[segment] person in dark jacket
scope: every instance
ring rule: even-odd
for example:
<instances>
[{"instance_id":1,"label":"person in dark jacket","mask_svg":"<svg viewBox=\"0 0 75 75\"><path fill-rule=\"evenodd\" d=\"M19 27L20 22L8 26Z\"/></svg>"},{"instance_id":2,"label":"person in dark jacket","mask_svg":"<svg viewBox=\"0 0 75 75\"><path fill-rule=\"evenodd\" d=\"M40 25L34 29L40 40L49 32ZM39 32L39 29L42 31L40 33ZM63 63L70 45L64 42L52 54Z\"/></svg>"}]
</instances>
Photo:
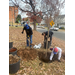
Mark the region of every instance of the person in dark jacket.
<instances>
[{"instance_id":1,"label":"person in dark jacket","mask_svg":"<svg viewBox=\"0 0 75 75\"><path fill-rule=\"evenodd\" d=\"M48 41L47 40L48 31L44 32L42 34L44 37L44 42ZM49 31L50 42L50 46L52 43L52 38L53 32L51 31Z\"/></svg>"},{"instance_id":2,"label":"person in dark jacket","mask_svg":"<svg viewBox=\"0 0 75 75\"><path fill-rule=\"evenodd\" d=\"M27 43L27 46L29 46L29 40L28 40L30 37L30 47L32 47L31 43L32 45L32 36L33 32L32 29L28 24L28 22L24 27L22 31L22 35L25 29L26 33L27 41L26 39Z\"/></svg>"}]
</instances>

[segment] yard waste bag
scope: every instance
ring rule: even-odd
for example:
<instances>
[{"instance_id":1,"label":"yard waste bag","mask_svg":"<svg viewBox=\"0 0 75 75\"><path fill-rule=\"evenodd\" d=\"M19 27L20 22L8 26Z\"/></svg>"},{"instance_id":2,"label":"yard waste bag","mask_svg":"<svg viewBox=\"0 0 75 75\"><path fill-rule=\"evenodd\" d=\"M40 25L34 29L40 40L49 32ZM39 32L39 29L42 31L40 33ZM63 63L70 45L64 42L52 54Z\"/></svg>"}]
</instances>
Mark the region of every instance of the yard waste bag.
<instances>
[{"instance_id":1,"label":"yard waste bag","mask_svg":"<svg viewBox=\"0 0 75 75\"><path fill-rule=\"evenodd\" d=\"M39 43L39 44L34 46L33 48L38 49L42 48L41 47L41 43Z\"/></svg>"}]
</instances>

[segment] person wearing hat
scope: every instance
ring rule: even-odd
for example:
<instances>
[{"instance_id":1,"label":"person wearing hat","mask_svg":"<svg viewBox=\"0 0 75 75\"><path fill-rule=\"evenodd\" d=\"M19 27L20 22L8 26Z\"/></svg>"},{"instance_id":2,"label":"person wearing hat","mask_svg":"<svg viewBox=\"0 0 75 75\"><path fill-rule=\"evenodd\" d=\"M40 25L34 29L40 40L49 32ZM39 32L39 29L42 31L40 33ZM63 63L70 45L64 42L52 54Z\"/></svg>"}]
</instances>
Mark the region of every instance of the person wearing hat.
<instances>
[{"instance_id":1,"label":"person wearing hat","mask_svg":"<svg viewBox=\"0 0 75 75\"><path fill-rule=\"evenodd\" d=\"M52 61L53 56L57 54L58 54L58 62L62 62L60 60L62 52L62 49L58 47L53 47L55 48L50 48L50 50L52 50L50 57L50 61Z\"/></svg>"},{"instance_id":2,"label":"person wearing hat","mask_svg":"<svg viewBox=\"0 0 75 75\"><path fill-rule=\"evenodd\" d=\"M22 33L22 35L25 29L26 33L27 41L26 39L27 43L27 48L29 45L29 40L28 40L30 37L30 47L32 47L31 43L32 45L32 35L33 33L32 28L28 25L28 21L27 24L25 24L23 28Z\"/></svg>"},{"instance_id":3,"label":"person wearing hat","mask_svg":"<svg viewBox=\"0 0 75 75\"><path fill-rule=\"evenodd\" d=\"M44 37L44 42L48 41L47 40L48 31L44 32L42 34ZM52 43L52 35L55 34L51 31L49 31L50 42L50 46Z\"/></svg>"}]
</instances>

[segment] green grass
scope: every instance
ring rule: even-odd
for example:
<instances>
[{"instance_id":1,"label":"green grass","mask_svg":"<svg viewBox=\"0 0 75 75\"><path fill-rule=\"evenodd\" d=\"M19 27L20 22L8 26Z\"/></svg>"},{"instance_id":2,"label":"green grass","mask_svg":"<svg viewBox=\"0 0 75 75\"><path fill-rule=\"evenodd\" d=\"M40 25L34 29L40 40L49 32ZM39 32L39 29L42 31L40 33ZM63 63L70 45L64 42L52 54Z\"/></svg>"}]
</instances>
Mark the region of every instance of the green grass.
<instances>
[{"instance_id":1,"label":"green grass","mask_svg":"<svg viewBox=\"0 0 75 75\"><path fill-rule=\"evenodd\" d=\"M15 27L15 25L11 26L8 27L12 28L24 28L21 26Z\"/></svg>"},{"instance_id":2,"label":"green grass","mask_svg":"<svg viewBox=\"0 0 75 75\"><path fill-rule=\"evenodd\" d=\"M19 23L13 23L13 25L22 25ZM12 22L9 22L10 25L12 25Z\"/></svg>"}]
</instances>

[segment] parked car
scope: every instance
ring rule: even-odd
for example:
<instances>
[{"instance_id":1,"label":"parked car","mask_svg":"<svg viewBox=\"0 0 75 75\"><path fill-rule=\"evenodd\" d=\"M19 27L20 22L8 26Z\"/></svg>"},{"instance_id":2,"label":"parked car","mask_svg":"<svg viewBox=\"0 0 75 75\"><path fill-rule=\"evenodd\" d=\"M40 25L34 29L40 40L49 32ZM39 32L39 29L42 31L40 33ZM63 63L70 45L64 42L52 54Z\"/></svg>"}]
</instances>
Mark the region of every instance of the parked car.
<instances>
[{"instance_id":1,"label":"parked car","mask_svg":"<svg viewBox=\"0 0 75 75\"><path fill-rule=\"evenodd\" d=\"M51 30L58 31L60 29L58 27L54 26L49 29Z\"/></svg>"},{"instance_id":2,"label":"parked car","mask_svg":"<svg viewBox=\"0 0 75 75\"><path fill-rule=\"evenodd\" d=\"M46 27L37 25L37 28L43 28L44 29Z\"/></svg>"},{"instance_id":3,"label":"parked car","mask_svg":"<svg viewBox=\"0 0 75 75\"><path fill-rule=\"evenodd\" d=\"M37 25L37 28L41 28L42 27Z\"/></svg>"}]
</instances>

